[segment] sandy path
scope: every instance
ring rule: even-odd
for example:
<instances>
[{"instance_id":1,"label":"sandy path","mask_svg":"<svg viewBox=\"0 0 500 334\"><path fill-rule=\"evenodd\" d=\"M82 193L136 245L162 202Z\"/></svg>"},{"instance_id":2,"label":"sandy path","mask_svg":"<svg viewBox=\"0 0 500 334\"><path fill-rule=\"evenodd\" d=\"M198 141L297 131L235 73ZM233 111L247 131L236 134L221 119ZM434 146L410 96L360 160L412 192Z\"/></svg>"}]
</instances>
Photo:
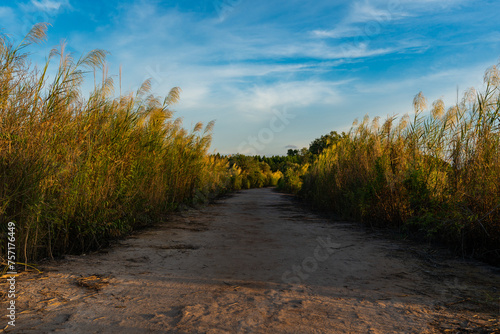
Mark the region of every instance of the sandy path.
<instances>
[{"instance_id":1,"label":"sandy path","mask_svg":"<svg viewBox=\"0 0 500 334\"><path fill-rule=\"evenodd\" d=\"M270 189L255 189L238 193L200 210L192 210L170 217L168 221L153 229L141 232L102 252L84 256L75 256L43 265L44 273L40 275L32 273L21 275L18 280L18 318L15 326L3 330L10 333L262 333L422 333L447 332L454 333L489 333L499 329L498 317L500 309L500 271L477 263L453 258L444 252L424 250L422 245L391 240L380 233L368 232L357 224L342 222L333 223L298 206L291 196L278 193ZM100 275L95 281L86 278L92 275Z\"/></svg>"}]
</instances>

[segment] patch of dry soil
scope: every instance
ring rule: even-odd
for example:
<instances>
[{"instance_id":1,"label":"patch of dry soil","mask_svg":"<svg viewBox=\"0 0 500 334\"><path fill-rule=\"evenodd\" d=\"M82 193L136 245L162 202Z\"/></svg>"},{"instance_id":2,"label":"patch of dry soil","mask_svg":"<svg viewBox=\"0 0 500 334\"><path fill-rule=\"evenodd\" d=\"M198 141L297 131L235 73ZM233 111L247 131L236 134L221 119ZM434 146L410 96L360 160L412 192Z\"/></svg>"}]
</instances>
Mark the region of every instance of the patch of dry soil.
<instances>
[{"instance_id":1,"label":"patch of dry soil","mask_svg":"<svg viewBox=\"0 0 500 334\"><path fill-rule=\"evenodd\" d=\"M171 217L156 228L138 233L99 253L46 263L42 266L43 274L27 273L18 277L18 315L16 326L0 330L9 333L248 333L499 333L500 295L499 291L500 273L497 269L471 261L454 258L441 250L424 249L425 245L392 240L380 232L371 232L357 224L345 222L332 222L298 206L293 197L268 189L255 189L240 192L202 209L188 211ZM2 309L6 310L6 301L2 300Z\"/></svg>"}]
</instances>

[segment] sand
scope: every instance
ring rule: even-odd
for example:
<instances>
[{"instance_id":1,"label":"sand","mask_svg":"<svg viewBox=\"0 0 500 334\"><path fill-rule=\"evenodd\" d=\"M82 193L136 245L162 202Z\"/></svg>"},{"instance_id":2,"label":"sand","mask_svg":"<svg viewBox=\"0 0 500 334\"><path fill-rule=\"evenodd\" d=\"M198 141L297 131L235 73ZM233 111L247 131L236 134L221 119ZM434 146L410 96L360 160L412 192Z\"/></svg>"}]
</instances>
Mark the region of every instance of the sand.
<instances>
[{"instance_id":1,"label":"sand","mask_svg":"<svg viewBox=\"0 0 500 334\"><path fill-rule=\"evenodd\" d=\"M304 208L291 196L267 188L241 191L200 209L193 209L169 216L152 228L137 233L100 252L45 262L40 267L44 273L29 272L18 276L17 325L0 330L6 333L261 333L487 333L500 332L500 270L474 261L455 257L445 250L420 243L401 240L384 231L374 231L354 222L333 221ZM6 310L6 296L0 306ZM7 320L3 316L1 326L5 326ZM7 289L3 278L2 291Z\"/></svg>"}]
</instances>

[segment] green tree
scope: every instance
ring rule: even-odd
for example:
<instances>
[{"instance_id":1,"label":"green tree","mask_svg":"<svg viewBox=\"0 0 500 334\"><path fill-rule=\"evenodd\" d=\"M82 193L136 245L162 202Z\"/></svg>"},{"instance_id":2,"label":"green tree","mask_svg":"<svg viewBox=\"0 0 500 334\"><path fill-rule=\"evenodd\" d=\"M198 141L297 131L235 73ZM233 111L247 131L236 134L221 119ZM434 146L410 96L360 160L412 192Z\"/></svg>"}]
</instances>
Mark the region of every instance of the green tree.
<instances>
[{"instance_id":1,"label":"green tree","mask_svg":"<svg viewBox=\"0 0 500 334\"><path fill-rule=\"evenodd\" d=\"M335 131L331 131L329 134L323 135L319 138L317 138L310 144L309 148L309 152L310 152L315 155L319 154L326 148L337 142L343 138L347 136L343 131L340 135Z\"/></svg>"}]
</instances>

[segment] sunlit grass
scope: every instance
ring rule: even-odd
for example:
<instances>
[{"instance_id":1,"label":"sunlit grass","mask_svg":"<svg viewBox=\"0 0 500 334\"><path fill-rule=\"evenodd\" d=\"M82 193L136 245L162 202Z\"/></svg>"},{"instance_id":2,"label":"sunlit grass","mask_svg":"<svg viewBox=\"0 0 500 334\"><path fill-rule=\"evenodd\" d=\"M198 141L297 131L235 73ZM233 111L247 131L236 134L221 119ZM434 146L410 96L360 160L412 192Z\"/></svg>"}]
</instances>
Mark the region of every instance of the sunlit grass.
<instances>
[{"instance_id":1,"label":"sunlit grass","mask_svg":"<svg viewBox=\"0 0 500 334\"><path fill-rule=\"evenodd\" d=\"M395 226L407 231L420 234L432 240L440 240L448 243L463 253L471 253L488 261L500 263L500 77L498 68L494 66L486 71L484 79L485 87L483 92L467 91L459 102L446 110L442 100L435 101L430 108L430 113L426 113L427 101L421 92L414 99L415 113L411 120L407 115L400 118L390 117L380 127L378 118L371 121L366 116L361 123L354 124L347 138L341 139L323 152L305 176L301 193L318 205L352 218L368 221L374 224Z\"/></svg>"},{"instance_id":2,"label":"sunlit grass","mask_svg":"<svg viewBox=\"0 0 500 334\"><path fill-rule=\"evenodd\" d=\"M113 98L113 79L107 76L105 65L106 51L94 50L78 59L65 52L64 47L52 51L46 64L41 68L31 66L25 47L45 39L46 25L40 24L35 26L25 39L17 46L4 37L0 41L0 207L1 233L5 234L7 221L16 222L18 259L26 262L71 252L84 252L103 245L111 238L118 237L143 224L147 224L160 213L177 208L179 203L191 201L225 189L229 183L227 159L210 156L207 152L211 140L212 122L205 127L199 122L191 132L183 128L180 119L174 119L170 106L179 100L180 88L173 88L164 99L150 94L150 82L146 81L137 92ZM100 72L104 75L88 98L82 97L82 86L86 72ZM49 80L48 69L52 61L59 64L56 72ZM5 249L0 248L0 256L5 256Z\"/></svg>"}]
</instances>

